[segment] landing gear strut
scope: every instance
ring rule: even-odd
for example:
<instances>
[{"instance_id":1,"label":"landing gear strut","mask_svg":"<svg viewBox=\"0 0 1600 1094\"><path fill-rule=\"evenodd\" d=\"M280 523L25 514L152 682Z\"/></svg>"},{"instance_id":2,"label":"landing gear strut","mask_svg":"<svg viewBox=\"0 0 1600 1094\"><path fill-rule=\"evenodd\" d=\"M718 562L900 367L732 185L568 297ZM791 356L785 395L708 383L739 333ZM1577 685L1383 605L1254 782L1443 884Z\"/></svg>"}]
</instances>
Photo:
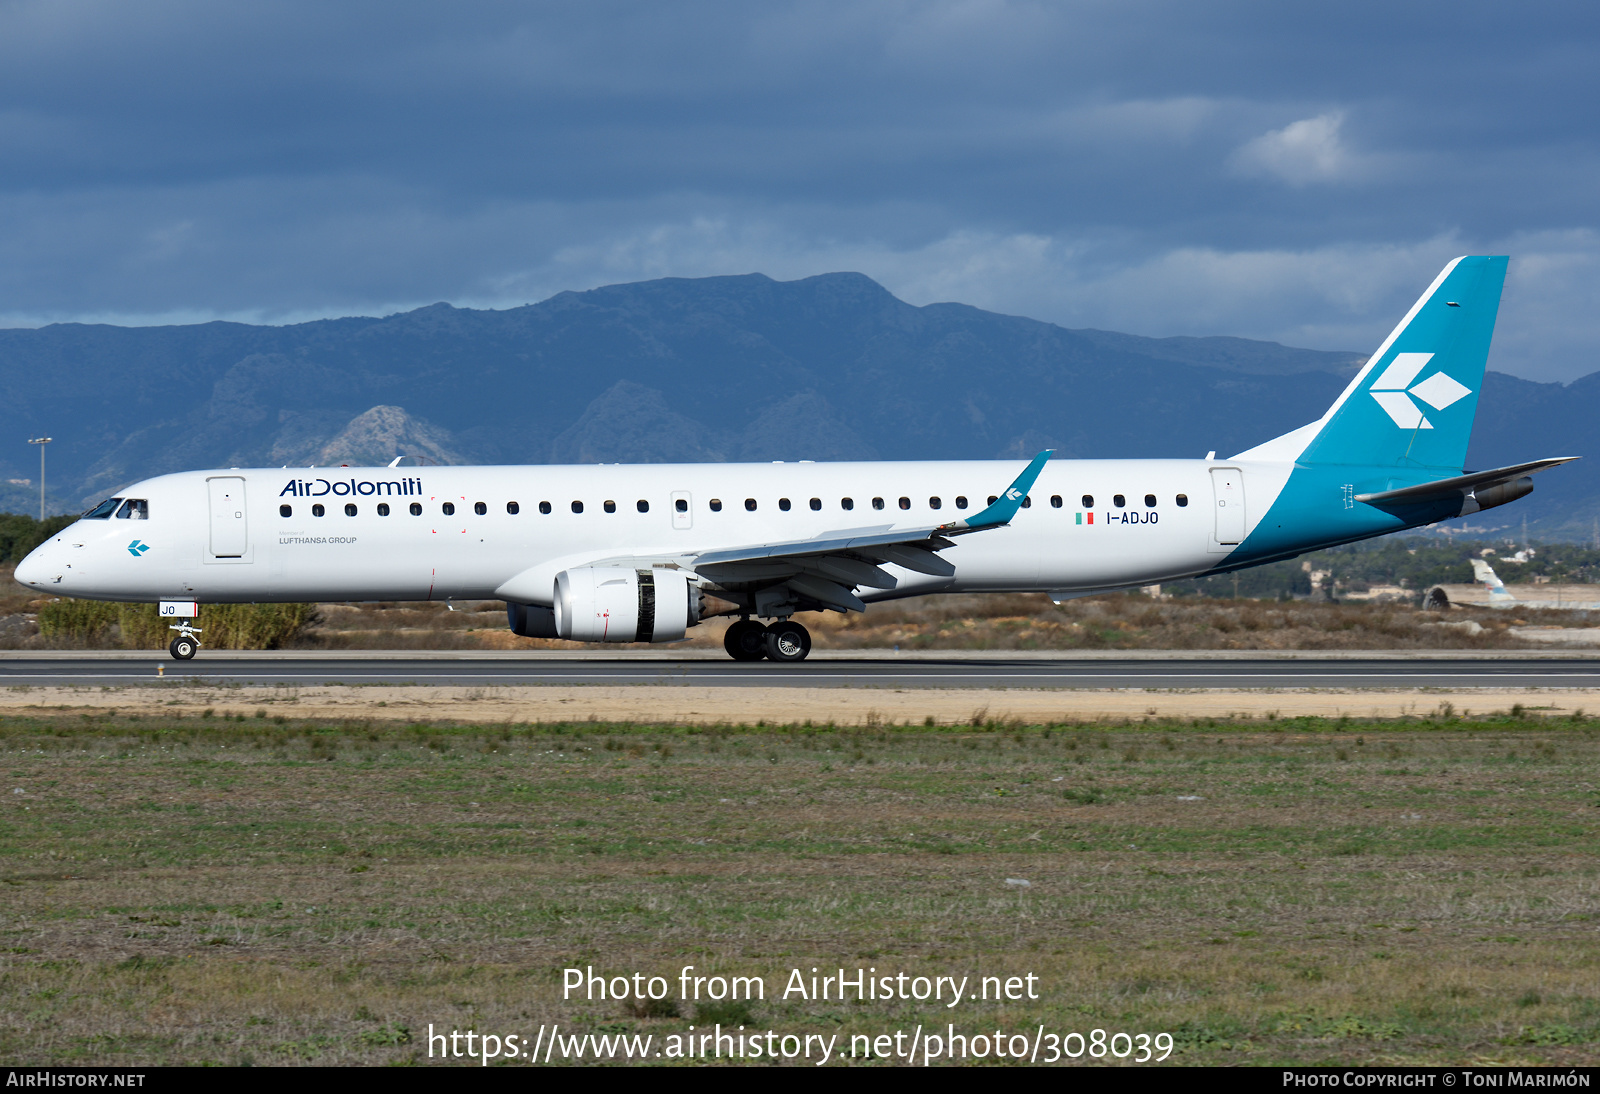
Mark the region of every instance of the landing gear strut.
<instances>
[{"instance_id":1,"label":"landing gear strut","mask_svg":"<svg viewBox=\"0 0 1600 1094\"><path fill-rule=\"evenodd\" d=\"M188 660L194 657L200 645L200 641L197 636L203 629L192 626L192 620L185 620L180 623L169 625L169 629L180 632L172 639L168 650L174 658L180 660Z\"/></svg>"},{"instance_id":2,"label":"landing gear strut","mask_svg":"<svg viewBox=\"0 0 1600 1094\"><path fill-rule=\"evenodd\" d=\"M755 620L742 619L730 625L724 637L725 650L734 660L752 662L765 658L779 662L797 662L805 659L811 648L811 637L804 626L792 620L784 620L765 627Z\"/></svg>"}]
</instances>

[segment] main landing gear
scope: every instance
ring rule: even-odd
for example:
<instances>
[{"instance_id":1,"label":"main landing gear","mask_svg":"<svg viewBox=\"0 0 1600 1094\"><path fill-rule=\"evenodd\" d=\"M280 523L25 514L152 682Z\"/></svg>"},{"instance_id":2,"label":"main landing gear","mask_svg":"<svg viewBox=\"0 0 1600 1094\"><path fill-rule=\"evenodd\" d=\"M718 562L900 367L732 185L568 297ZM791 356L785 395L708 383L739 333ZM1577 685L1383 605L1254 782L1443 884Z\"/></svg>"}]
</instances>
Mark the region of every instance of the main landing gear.
<instances>
[{"instance_id":1,"label":"main landing gear","mask_svg":"<svg viewBox=\"0 0 1600 1094\"><path fill-rule=\"evenodd\" d=\"M796 662L804 660L810 652L812 642L808 631L804 626L792 620L783 620L767 626L751 619L740 619L729 626L724 639L725 650L734 660L754 662L764 658L779 662Z\"/></svg>"},{"instance_id":2,"label":"main landing gear","mask_svg":"<svg viewBox=\"0 0 1600 1094\"><path fill-rule=\"evenodd\" d=\"M188 660L194 657L200 645L200 641L197 636L202 629L194 627L191 620L185 620L180 623L169 625L169 629L180 632L172 639L168 650L174 658L180 660Z\"/></svg>"}]
</instances>

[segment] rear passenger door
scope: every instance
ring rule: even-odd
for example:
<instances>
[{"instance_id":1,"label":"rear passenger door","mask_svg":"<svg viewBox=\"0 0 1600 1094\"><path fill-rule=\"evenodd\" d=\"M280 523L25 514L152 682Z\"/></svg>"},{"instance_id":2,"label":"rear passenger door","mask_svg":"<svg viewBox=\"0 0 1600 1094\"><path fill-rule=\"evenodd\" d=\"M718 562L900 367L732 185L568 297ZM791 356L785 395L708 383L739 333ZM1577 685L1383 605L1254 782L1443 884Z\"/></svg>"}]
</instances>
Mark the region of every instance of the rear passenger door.
<instances>
[{"instance_id":1,"label":"rear passenger door","mask_svg":"<svg viewBox=\"0 0 1600 1094\"><path fill-rule=\"evenodd\" d=\"M1242 472L1236 468L1214 468L1210 472L1213 486L1214 518L1213 547L1222 550L1231 549L1242 542L1246 533L1246 508Z\"/></svg>"}]
</instances>

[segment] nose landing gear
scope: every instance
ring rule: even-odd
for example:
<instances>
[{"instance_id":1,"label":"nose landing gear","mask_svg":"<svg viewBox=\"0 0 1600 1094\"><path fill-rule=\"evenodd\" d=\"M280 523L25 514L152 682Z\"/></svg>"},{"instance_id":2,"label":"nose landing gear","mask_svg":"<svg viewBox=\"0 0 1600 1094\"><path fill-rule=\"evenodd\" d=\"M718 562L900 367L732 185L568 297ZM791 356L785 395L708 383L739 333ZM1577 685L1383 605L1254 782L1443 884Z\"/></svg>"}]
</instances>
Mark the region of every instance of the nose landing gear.
<instances>
[{"instance_id":1,"label":"nose landing gear","mask_svg":"<svg viewBox=\"0 0 1600 1094\"><path fill-rule=\"evenodd\" d=\"M804 626L792 620L784 620L767 627L751 619L740 619L729 626L724 639L725 651L736 661L752 662L767 659L779 662L797 662L805 659L811 648L811 637Z\"/></svg>"},{"instance_id":2,"label":"nose landing gear","mask_svg":"<svg viewBox=\"0 0 1600 1094\"><path fill-rule=\"evenodd\" d=\"M188 660L194 657L201 643L197 636L203 630L193 626L189 619L177 624L168 625L170 629L180 632L172 639L168 650L174 658L180 660Z\"/></svg>"}]
</instances>

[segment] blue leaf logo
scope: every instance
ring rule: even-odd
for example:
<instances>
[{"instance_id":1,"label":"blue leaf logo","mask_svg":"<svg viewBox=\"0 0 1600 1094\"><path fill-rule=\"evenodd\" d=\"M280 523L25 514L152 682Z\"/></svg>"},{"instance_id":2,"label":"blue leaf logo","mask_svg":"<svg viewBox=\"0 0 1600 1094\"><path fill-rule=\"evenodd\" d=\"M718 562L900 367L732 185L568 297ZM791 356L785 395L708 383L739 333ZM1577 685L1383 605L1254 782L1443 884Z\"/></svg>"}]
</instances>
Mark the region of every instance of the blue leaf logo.
<instances>
[{"instance_id":1,"label":"blue leaf logo","mask_svg":"<svg viewBox=\"0 0 1600 1094\"><path fill-rule=\"evenodd\" d=\"M143 553L151 549L150 545L142 543L139 539L135 539L128 546L129 553L136 558L141 557Z\"/></svg>"}]
</instances>

